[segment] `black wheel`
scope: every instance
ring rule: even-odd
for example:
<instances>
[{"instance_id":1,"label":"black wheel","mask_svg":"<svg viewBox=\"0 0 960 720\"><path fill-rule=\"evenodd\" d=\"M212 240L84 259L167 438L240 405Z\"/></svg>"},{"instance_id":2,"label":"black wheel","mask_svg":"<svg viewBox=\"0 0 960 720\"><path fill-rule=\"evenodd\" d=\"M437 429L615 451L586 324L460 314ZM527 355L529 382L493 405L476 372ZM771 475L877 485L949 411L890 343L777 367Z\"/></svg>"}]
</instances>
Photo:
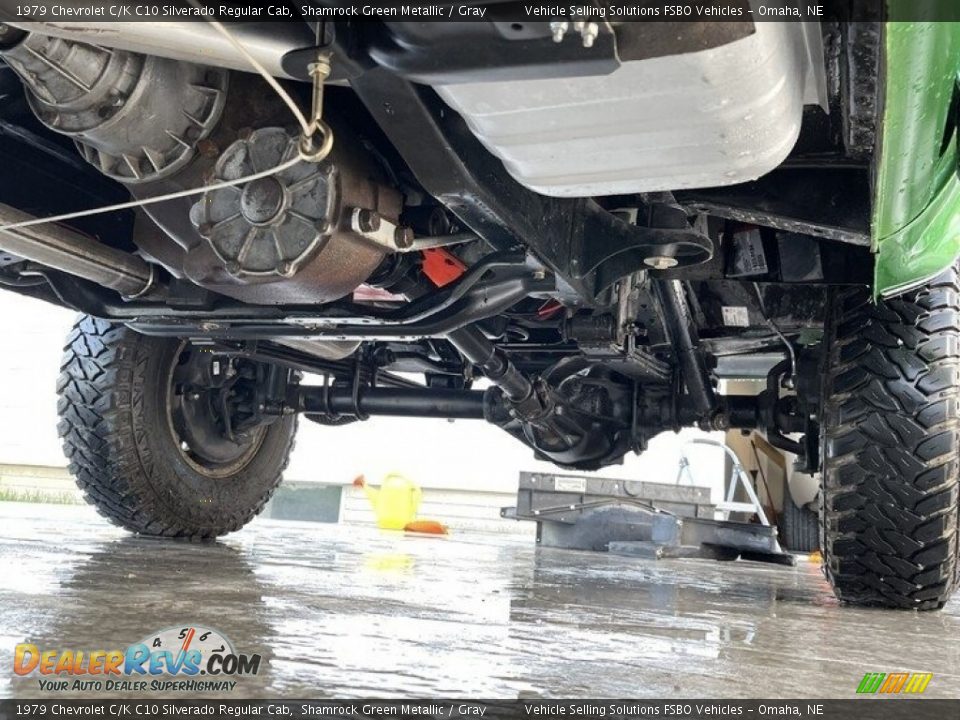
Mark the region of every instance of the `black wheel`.
<instances>
[{"instance_id":1,"label":"black wheel","mask_svg":"<svg viewBox=\"0 0 960 720\"><path fill-rule=\"evenodd\" d=\"M960 449L960 397L960 288L956 269L951 269L921 289L899 298L872 303L867 290L843 291L833 295L827 329L827 349L822 426L824 467L821 494L822 547L826 573L840 599L857 604L924 610L940 608L949 598L957 583L958 529L958 453Z\"/></svg>"},{"instance_id":2,"label":"black wheel","mask_svg":"<svg viewBox=\"0 0 960 720\"><path fill-rule=\"evenodd\" d=\"M794 501L788 488L784 488L784 501L780 524L781 537L787 550L799 553L809 553L819 549L819 534L820 530L818 514L809 508L798 506Z\"/></svg>"},{"instance_id":3,"label":"black wheel","mask_svg":"<svg viewBox=\"0 0 960 720\"><path fill-rule=\"evenodd\" d=\"M107 518L130 531L153 536L210 538L239 529L260 511L279 484L292 447L296 428L295 415L243 431L225 431L221 400L210 374L220 375L219 360L179 339L146 337L127 328L84 316L76 323L66 346L58 386L59 431L72 474L88 500Z\"/></svg>"}]
</instances>

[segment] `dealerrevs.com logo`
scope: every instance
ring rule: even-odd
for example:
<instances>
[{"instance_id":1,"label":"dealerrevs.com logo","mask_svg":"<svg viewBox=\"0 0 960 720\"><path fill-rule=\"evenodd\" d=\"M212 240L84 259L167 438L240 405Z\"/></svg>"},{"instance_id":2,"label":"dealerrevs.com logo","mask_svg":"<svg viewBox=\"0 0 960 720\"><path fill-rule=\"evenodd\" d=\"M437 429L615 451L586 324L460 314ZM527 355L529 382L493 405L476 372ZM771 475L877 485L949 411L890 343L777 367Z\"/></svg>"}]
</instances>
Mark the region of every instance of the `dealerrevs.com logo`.
<instances>
[{"instance_id":1,"label":"dealerrevs.com logo","mask_svg":"<svg viewBox=\"0 0 960 720\"><path fill-rule=\"evenodd\" d=\"M231 642L217 630L196 626L171 627L149 635L141 641L122 649L104 650L45 649L29 643L17 644L14 655L14 673L19 676L38 676L40 690L55 692L76 691L181 691L185 692L233 690L237 684L233 677L258 674L261 662L261 655L238 653Z\"/></svg>"}]
</instances>

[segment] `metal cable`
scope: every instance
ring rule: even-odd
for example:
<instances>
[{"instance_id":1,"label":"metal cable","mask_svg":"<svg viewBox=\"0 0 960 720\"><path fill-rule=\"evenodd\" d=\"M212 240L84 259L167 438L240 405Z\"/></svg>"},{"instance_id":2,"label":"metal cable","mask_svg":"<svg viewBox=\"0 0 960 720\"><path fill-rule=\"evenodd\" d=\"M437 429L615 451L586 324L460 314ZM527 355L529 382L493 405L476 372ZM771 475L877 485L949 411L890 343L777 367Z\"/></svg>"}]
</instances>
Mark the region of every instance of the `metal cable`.
<instances>
[{"instance_id":1,"label":"metal cable","mask_svg":"<svg viewBox=\"0 0 960 720\"><path fill-rule=\"evenodd\" d=\"M207 22L231 44L269 85L287 106L298 122L306 136L312 135L313 131L310 124L295 101L280 84L264 67L237 39L224 25L212 17L204 16ZM200 10L204 9L203 5L197 0L188 0L189 4Z\"/></svg>"},{"instance_id":2,"label":"metal cable","mask_svg":"<svg viewBox=\"0 0 960 720\"><path fill-rule=\"evenodd\" d=\"M309 153L301 141L296 156L272 168L232 180L227 180L197 188L91 209L29 220L0 226L0 232L44 224L61 222L106 213L135 208L231 187L274 175L296 165L302 160L317 162L317 152ZM259 62L242 45L221 23L213 19L207 19L209 23L224 36L264 79L287 106L303 130L305 139L309 139L318 129L317 123L309 123L293 99ZM187 0L196 8L203 7L195 0ZM333 137L329 135L321 147L325 147Z\"/></svg>"},{"instance_id":3,"label":"metal cable","mask_svg":"<svg viewBox=\"0 0 960 720\"><path fill-rule=\"evenodd\" d=\"M110 212L134 208L200 194L241 184L274 175L295 165L300 162L302 158L298 155L270 169L236 179L153 197L135 200L108 206L47 217L39 218L0 226L0 232L49 223L60 222Z\"/></svg>"}]
</instances>

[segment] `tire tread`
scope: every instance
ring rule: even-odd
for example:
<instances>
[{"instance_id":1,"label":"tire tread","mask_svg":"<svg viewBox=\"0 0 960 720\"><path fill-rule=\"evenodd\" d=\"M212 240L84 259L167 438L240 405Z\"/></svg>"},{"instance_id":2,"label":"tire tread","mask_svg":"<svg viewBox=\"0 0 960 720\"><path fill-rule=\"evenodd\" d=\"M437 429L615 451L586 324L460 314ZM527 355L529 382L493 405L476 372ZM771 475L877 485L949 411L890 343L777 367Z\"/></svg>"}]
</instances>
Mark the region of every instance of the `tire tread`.
<instances>
[{"instance_id":1,"label":"tire tread","mask_svg":"<svg viewBox=\"0 0 960 720\"><path fill-rule=\"evenodd\" d=\"M821 543L826 573L840 599L854 604L926 610L942 607L957 585L960 451L960 285L956 269L951 269L910 295L873 304L866 289L850 289L834 292L827 329L827 367L824 373L823 462L821 497Z\"/></svg>"},{"instance_id":2,"label":"tire tread","mask_svg":"<svg viewBox=\"0 0 960 720\"><path fill-rule=\"evenodd\" d=\"M146 442L146 425L142 421L144 388L150 380L145 373L148 353L138 346L146 339L130 329L88 316L80 316L66 342L57 384L59 425L58 431L70 471L88 502L113 523L139 534L177 538L208 539L240 529L261 511L279 485L293 446L295 432L289 434L283 461L273 477L264 479L262 494L254 505L220 514L215 521L199 526L188 522L163 501L163 487L156 482L155 459Z\"/></svg>"}]
</instances>

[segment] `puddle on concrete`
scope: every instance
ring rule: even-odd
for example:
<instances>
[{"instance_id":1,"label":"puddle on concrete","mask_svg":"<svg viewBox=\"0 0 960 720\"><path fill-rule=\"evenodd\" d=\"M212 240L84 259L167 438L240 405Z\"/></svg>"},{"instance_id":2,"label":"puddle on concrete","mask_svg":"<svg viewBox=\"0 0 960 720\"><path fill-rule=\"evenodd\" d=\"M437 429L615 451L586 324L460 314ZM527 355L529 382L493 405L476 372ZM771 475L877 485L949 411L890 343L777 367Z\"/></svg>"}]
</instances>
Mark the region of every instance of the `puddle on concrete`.
<instances>
[{"instance_id":1,"label":"puddle on concrete","mask_svg":"<svg viewBox=\"0 0 960 720\"><path fill-rule=\"evenodd\" d=\"M796 568L689 560L653 561L535 548L528 539L459 535L446 539L409 537L358 527L260 521L222 541L205 545L134 538L106 525L89 509L5 504L0 511L0 696L41 697L36 677L15 678L10 671L14 644L29 641L50 649L120 649L151 632L173 626L202 625L220 630L240 651L263 655L261 673L240 679L234 697L641 697L645 696L732 697L851 697L865 671L919 671L935 673L926 696L960 697L960 603L954 601L942 612L921 614L840 607L816 567L805 562Z\"/></svg>"}]
</instances>

